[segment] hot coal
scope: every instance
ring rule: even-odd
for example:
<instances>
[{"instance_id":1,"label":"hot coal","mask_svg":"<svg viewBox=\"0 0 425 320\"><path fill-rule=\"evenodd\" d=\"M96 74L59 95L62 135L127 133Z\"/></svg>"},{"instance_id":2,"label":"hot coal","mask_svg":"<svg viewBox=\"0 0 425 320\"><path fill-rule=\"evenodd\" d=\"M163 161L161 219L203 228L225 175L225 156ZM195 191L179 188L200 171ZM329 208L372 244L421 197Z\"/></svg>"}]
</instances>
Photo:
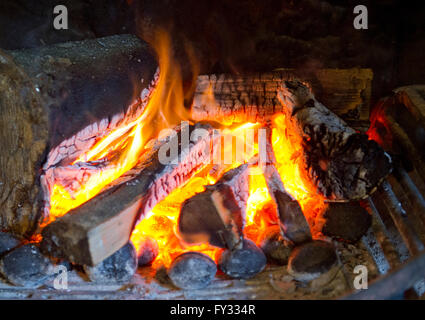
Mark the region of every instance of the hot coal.
<instances>
[{"instance_id":1,"label":"hot coal","mask_svg":"<svg viewBox=\"0 0 425 320\"><path fill-rule=\"evenodd\" d=\"M223 251L219 259L218 265L221 270L226 274L233 278L237 278L246 279L252 277L263 270L265 266L267 261L266 257L261 249L256 246L255 243L248 239L244 239L243 242L243 246L241 249L227 250Z\"/></svg>"},{"instance_id":2,"label":"hot coal","mask_svg":"<svg viewBox=\"0 0 425 320\"><path fill-rule=\"evenodd\" d=\"M168 275L174 285L182 289L199 289L204 288L209 285L214 278L217 271L217 267L215 263L211 258L204 254L196 252L187 252L178 256L171 265L168 271Z\"/></svg>"},{"instance_id":3,"label":"hot coal","mask_svg":"<svg viewBox=\"0 0 425 320\"><path fill-rule=\"evenodd\" d=\"M316 240L296 247L293 250L289 258L287 269L289 274L299 281L310 281L319 277L332 269L337 263L337 258L334 246L330 243L320 240Z\"/></svg>"},{"instance_id":4,"label":"hot coal","mask_svg":"<svg viewBox=\"0 0 425 320\"><path fill-rule=\"evenodd\" d=\"M31 244L27 244L13 250L5 255L0 261L0 272L5 279L13 285L34 288L36 288L44 284L52 273L53 264L45 257L41 254L37 246Z\"/></svg>"},{"instance_id":5,"label":"hot coal","mask_svg":"<svg viewBox=\"0 0 425 320\"><path fill-rule=\"evenodd\" d=\"M91 281L102 283L124 283L131 280L137 269L137 255L136 250L131 242L129 242L109 257L93 267L89 266L84 266L84 270Z\"/></svg>"},{"instance_id":6,"label":"hot coal","mask_svg":"<svg viewBox=\"0 0 425 320\"><path fill-rule=\"evenodd\" d=\"M343 240L352 243L357 242L368 230L371 224L371 215L357 202L349 202L347 203L330 203L328 208L324 215L326 221L323 227L323 234L339 240Z\"/></svg>"},{"instance_id":7,"label":"hot coal","mask_svg":"<svg viewBox=\"0 0 425 320\"><path fill-rule=\"evenodd\" d=\"M283 239L279 226L276 226L276 228L270 227L266 232L263 237L260 247L264 253L266 257L268 262L279 265L286 265L293 247L288 242Z\"/></svg>"},{"instance_id":8,"label":"hot coal","mask_svg":"<svg viewBox=\"0 0 425 320\"><path fill-rule=\"evenodd\" d=\"M151 264L155 259L159 253L159 249L158 245L156 241L150 237L142 237L139 242L138 245L137 251L138 267L143 266Z\"/></svg>"},{"instance_id":9,"label":"hot coal","mask_svg":"<svg viewBox=\"0 0 425 320\"><path fill-rule=\"evenodd\" d=\"M15 248L20 244L20 240L16 237L10 233L4 232L0 232L0 255L2 255Z\"/></svg>"}]
</instances>

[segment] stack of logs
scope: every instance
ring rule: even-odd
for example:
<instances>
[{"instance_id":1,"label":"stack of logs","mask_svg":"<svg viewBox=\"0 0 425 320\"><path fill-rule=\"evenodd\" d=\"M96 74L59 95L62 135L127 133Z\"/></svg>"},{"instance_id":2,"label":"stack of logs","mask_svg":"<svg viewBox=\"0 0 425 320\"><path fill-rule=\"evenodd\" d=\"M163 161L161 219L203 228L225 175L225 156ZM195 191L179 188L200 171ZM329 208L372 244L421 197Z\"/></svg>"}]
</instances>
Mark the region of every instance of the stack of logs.
<instances>
[{"instance_id":1,"label":"stack of logs","mask_svg":"<svg viewBox=\"0 0 425 320\"><path fill-rule=\"evenodd\" d=\"M190 243L204 241L223 249L218 267L230 277L249 278L264 269L267 259L288 265L288 271L296 280L307 281L325 274L337 264L333 245L327 241L313 240L310 229L299 204L287 191L274 165L275 159L270 139L270 119L277 113L283 113L303 140L302 150L309 175L320 193L330 200L347 203L329 205L323 234L355 243L371 223L367 215L357 201L368 197L391 170L391 159L378 145L364 134L357 132L317 100L308 86L290 71L280 71L256 78L252 75L233 78L229 76L200 77L192 108L193 120L230 122L258 121L263 123L267 133L266 160L263 164L258 158L227 172L215 183L183 203L179 219L178 231L183 240ZM13 122L17 126L16 137L3 146L11 158L18 158L36 144L37 148L25 156L27 167L18 162L19 172L2 155L0 164L6 185L2 187L1 196L7 191L14 196L7 198L6 214L2 216L2 226L26 236L37 229L33 226L40 221L41 203L44 196L40 184L40 173L54 167L69 164L82 152L94 144L96 129L102 136L142 111L155 85L156 60L144 44L128 35L91 41L59 45L40 50L9 53L0 59L0 67L8 72L0 78L2 108L18 107L22 116L7 117L10 112L2 112L1 121L5 123ZM43 229L41 243L36 244L13 238L2 254L0 272L11 282L18 285L39 285L51 272L51 262L39 253L83 266L90 279L106 281L128 281L139 265L152 262L158 251L154 239L147 239L137 252L128 240L135 225L160 201L204 167L217 135L212 124L197 123L186 128L176 127L177 135L158 140L133 169L86 203L72 210ZM262 242L261 249L243 235L248 194L248 172L250 164L258 164L262 168L269 192L276 205L277 229L271 229ZM213 260L200 253L186 253L175 259L168 273L174 284L182 288L197 288L207 285L218 270ZM347 71L365 79L348 85L346 96L349 109L363 104L371 77L369 72ZM177 138L179 146L178 160L163 164L158 159L159 148ZM133 97L133 92L111 102L104 91L116 97L114 88L104 87L109 81L119 85L123 80L127 87L129 81L142 96ZM27 275L23 267L19 269L15 264L22 257L38 264L40 270ZM338 216L343 216L350 224L359 222L360 231L346 235ZM134 70L133 62L145 71L134 80L128 70ZM185 145L182 137L186 130L197 137ZM204 86L212 89L214 105L205 95ZM73 73L91 66L85 78ZM77 127L72 118L74 114L85 120ZM28 178L13 188L19 174ZM38 65L28 63L35 57L44 57ZM18 199L24 199L24 208L17 206ZM228 94L238 93L229 104ZM26 88L26 94L17 91L15 87ZM115 66L123 72L113 76ZM90 141L79 148L77 142ZM43 163L49 150L47 165ZM96 95L97 99L84 99ZM17 152L18 143L22 150ZM129 45L121 50L124 43Z\"/></svg>"}]
</instances>

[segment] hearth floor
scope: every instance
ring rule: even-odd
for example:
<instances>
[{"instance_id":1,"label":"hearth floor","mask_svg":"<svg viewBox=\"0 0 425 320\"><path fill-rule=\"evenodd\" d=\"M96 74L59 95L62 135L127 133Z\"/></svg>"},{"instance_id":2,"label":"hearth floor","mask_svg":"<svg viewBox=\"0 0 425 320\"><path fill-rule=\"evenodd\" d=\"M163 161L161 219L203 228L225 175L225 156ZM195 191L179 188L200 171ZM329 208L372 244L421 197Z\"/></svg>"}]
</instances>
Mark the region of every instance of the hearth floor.
<instances>
[{"instance_id":1,"label":"hearth floor","mask_svg":"<svg viewBox=\"0 0 425 320\"><path fill-rule=\"evenodd\" d=\"M48 281L45 285L37 289L18 287L10 285L1 280L0 285L0 299L70 300L74 299L105 300L113 299L122 300L158 299L169 300L178 300L189 299L212 300L218 299L231 300L270 299L335 299L346 293L349 288L341 267L330 282L322 287L315 288L303 287L290 279L285 267L279 266L267 266L261 273L248 280L240 280L230 279L223 275L218 274L211 284L206 288L198 290L184 290L178 289L160 278L159 271L155 277L155 271L149 267L140 268L130 283L123 285L94 283L86 280L82 274L72 270L68 274L68 290L57 290L53 288L53 279Z\"/></svg>"}]
</instances>

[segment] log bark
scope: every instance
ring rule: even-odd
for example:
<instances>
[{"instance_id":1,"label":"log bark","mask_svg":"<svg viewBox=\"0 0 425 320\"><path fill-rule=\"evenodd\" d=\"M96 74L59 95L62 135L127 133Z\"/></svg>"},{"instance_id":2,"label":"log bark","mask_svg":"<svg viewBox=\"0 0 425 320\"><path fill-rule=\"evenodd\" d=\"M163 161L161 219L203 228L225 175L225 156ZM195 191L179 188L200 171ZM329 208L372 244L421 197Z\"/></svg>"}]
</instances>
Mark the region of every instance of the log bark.
<instances>
[{"instance_id":1,"label":"log bark","mask_svg":"<svg viewBox=\"0 0 425 320\"><path fill-rule=\"evenodd\" d=\"M178 221L178 228L179 234L183 240L189 243L195 243L208 242L216 247L232 249L242 246L243 228L245 224L246 204L249 195L248 176L248 172L249 168L248 164L244 164L227 172L214 184L206 187L205 191L197 194L184 202L182 206Z\"/></svg>"},{"instance_id":2,"label":"log bark","mask_svg":"<svg viewBox=\"0 0 425 320\"><path fill-rule=\"evenodd\" d=\"M185 144L181 140L183 130L181 127L178 133L157 144L139 163L143 164L137 176L118 185L110 187L87 202L72 210L43 229L41 247L43 252L54 257L63 258L75 263L87 265L95 265L111 255L127 243L134 227L154 206L176 188L183 184L208 162L216 134L210 125L197 124L189 127L191 136L195 129L199 129L198 134L203 134L202 139ZM180 143L179 153L173 156L163 165L160 154L169 144Z\"/></svg>"},{"instance_id":3,"label":"log bark","mask_svg":"<svg viewBox=\"0 0 425 320\"><path fill-rule=\"evenodd\" d=\"M282 107L277 96L277 91L282 81L297 78L309 83L312 87L316 97L327 106L336 114L346 120L359 122L369 122L369 109L371 93L371 85L373 74L370 69L354 69L322 69L307 73L303 73L290 69L283 69L269 73L250 74L242 76L224 74L212 75L203 75L198 77L192 109L192 116L194 120L211 120L223 123L258 122L262 122L270 118L277 112L282 112Z\"/></svg>"},{"instance_id":4,"label":"log bark","mask_svg":"<svg viewBox=\"0 0 425 320\"><path fill-rule=\"evenodd\" d=\"M200 92L206 92L195 97L192 109L192 118L197 119L208 119L228 124L233 122L252 121L265 122L277 113L283 113L290 124L290 128L295 127L295 132L303 137L303 152L308 172L318 187L319 191L331 200L342 201L365 198L376 189L376 187L390 171L391 167L389 156L374 141L370 141L366 135L358 133L347 125L344 121L317 100L308 86L296 78L293 73L286 72L275 75L264 75L264 80L255 75L226 80L226 76L205 78L198 86ZM235 95L238 97L228 99L228 95Z\"/></svg>"},{"instance_id":5,"label":"log bark","mask_svg":"<svg viewBox=\"0 0 425 320\"><path fill-rule=\"evenodd\" d=\"M279 100L282 104L287 126L302 138L302 151L305 159L306 169L310 177L315 183L322 194L330 200L337 201L345 201L365 198L375 191L377 187L391 171L391 157L374 141L369 139L367 135L357 132L351 128L341 119L316 100L310 89L304 84L297 80L283 82L278 94Z\"/></svg>"},{"instance_id":6,"label":"log bark","mask_svg":"<svg viewBox=\"0 0 425 320\"><path fill-rule=\"evenodd\" d=\"M40 209L43 205L39 178L42 170L63 161L71 161L93 144L100 137L126 119L130 120L141 113L156 83L157 65L154 55L145 43L132 35L120 35L99 39L65 43L37 48L16 51L0 52L0 146L2 150L0 157L0 226L22 235L27 235L33 232L40 217Z\"/></svg>"}]
</instances>

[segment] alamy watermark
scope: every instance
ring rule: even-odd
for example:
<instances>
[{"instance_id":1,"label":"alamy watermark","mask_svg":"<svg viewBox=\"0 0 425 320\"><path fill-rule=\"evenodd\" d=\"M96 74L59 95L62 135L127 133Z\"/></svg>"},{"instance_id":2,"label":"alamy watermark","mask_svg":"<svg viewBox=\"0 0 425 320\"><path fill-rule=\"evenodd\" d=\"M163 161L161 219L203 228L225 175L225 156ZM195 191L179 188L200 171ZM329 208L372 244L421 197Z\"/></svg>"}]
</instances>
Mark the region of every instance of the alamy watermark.
<instances>
[{"instance_id":1,"label":"alamy watermark","mask_svg":"<svg viewBox=\"0 0 425 320\"><path fill-rule=\"evenodd\" d=\"M53 22L53 27L57 30L66 29L64 30L68 29L68 10L66 6L62 5L56 5L53 10L53 14L55 15Z\"/></svg>"},{"instance_id":2,"label":"alamy watermark","mask_svg":"<svg viewBox=\"0 0 425 320\"><path fill-rule=\"evenodd\" d=\"M223 165L230 165L237 162L242 163L248 162L250 157L258 156L257 161L260 165L268 162L267 151L267 130L271 129L253 127L240 130L215 130L212 132L204 128L195 128L190 133L189 122L182 121L178 132L172 129L165 129L160 132L159 137L166 137L158 151L158 157L161 164L171 164L175 165L186 160L185 159L198 142L202 147L197 146L196 148L200 148L198 155L204 163Z\"/></svg>"},{"instance_id":3,"label":"alamy watermark","mask_svg":"<svg viewBox=\"0 0 425 320\"><path fill-rule=\"evenodd\" d=\"M363 29L368 29L368 10L366 6L364 5L358 5L354 7L353 13L358 15L354 18L353 24L354 28L358 30Z\"/></svg>"},{"instance_id":4,"label":"alamy watermark","mask_svg":"<svg viewBox=\"0 0 425 320\"><path fill-rule=\"evenodd\" d=\"M366 266L362 265L358 265L354 268L353 273L358 275L354 277L353 286L354 288L358 290L364 289L368 289L368 270Z\"/></svg>"},{"instance_id":5,"label":"alamy watermark","mask_svg":"<svg viewBox=\"0 0 425 320\"><path fill-rule=\"evenodd\" d=\"M54 289L59 290L68 290L68 269L63 265L55 265L50 273L55 276L55 277L53 281L53 285Z\"/></svg>"}]
</instances>

